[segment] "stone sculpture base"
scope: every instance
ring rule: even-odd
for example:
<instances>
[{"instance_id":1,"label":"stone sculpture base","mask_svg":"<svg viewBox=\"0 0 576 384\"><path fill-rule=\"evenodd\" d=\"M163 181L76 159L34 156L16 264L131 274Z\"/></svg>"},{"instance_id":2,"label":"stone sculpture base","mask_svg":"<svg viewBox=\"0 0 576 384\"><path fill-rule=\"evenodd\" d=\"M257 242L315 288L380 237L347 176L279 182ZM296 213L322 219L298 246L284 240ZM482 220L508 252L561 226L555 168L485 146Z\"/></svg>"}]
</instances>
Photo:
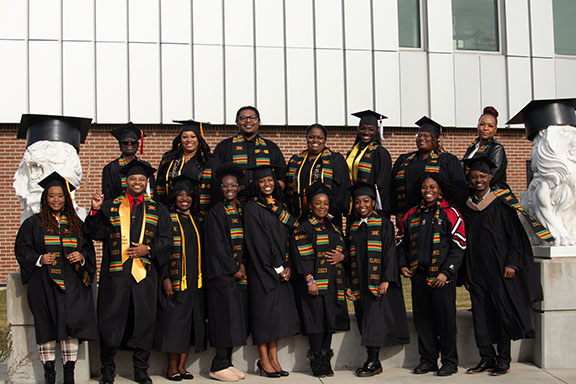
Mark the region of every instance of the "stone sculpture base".
<instances>
[{"instance_id":1,"label":"stone sculpture base","mask_svg":"<svg viewBox=\"0 0 576 384\"><path fill-rule=\"evenodd\" d=\"M534 363L538 366L545 369L558 368L576 368L576 247L533 247L537 270L540 275L545 300L535 306L536 314L536 334L534 354Z\"/></svg>"}]
</instances>

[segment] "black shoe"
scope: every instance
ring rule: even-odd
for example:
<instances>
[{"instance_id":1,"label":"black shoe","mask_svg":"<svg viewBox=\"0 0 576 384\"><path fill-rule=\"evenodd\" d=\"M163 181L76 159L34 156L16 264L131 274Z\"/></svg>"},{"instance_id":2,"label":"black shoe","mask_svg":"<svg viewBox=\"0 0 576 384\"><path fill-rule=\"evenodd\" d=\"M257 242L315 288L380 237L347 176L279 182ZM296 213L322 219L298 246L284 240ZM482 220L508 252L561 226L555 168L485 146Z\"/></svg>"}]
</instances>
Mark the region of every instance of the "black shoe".
<instances>
[{"instance_id":1,"label":"black shoe","mask_svg":"<svg viewBox=\"0 0 576 384\"><path fill-rule=\"evenodd\" d=\"M495 359L489 359L491 360L485 359L483 358L478 364L477 366L473 368L469 368L466 372L468 374L475 374L482 373L487 371L491 371L496 365L496 363Z\"/></svg>"},{"instance_id":2,"label":"black shoe","mask_svg":"<svg viewBox=\"0 0 576 384\"><path fill-rule=\"evenodd\" d=\"M260 361L258 359L257 364L257 368L258 366L260 376L265 376L269 378L277 378L281 377L281 373L279 372L273 371L275 372L269 372L265 370L262 366Z\"/></svg>"},{"instance_id":3,"label":"black shoe","mask_svg":"<svg viewBox=\"0 0 576 384\"><path fill-rule=\"evenodd\" d=\"M99 383L100 384L113 384L115 375L114 371L110 370L101 370L101 379Z\"/></svg>"},{"instance_id":4,"label":"black shoe","mask_svg":"<svg viewBox=\"0 0 576 384\"><path fill-rule=\"evenodd\" d=\"M375 360L377 361L366 361L362 367L356 370L356 375L359 377L369 377L373 376L382 372L382 368L381 364L379 360Z\"/></svg>"},{"instance_id":5,"label":"black shoe","mask_svg":"<svg viewBox=\"0 0 576 384\"><path fill-rule=\"evenodd\" d=\"M334 372L332 369L330 361L334 354L333 350L331 349L322 349L322 356L321 358L323 367L322 367L324 375L330 377L334 376Z\"/></svg>"},{"instance_id":6,"label":"black shoe","mask_svg":"<svg viewBox=\"0 0 576 384\"><path fill-rule=\"evenodd\" d=\"M151 384L153 383L146 370L140 369L134 371L134 381L135 381L140 384Z\"/></svg>"},{"instance_id":7,"label":"black shoe","mask_svg":"<svg viewBox=\"0 0 576 384\"><path fill-rule=\"evenodd\" d=\"M436 364L432 363L421 362L418 366L414 368L413 373L416 374L425 374L430 372L434 372L438 370L438 366Z\"/></svg>"},{"instance_id":8,"label":"black shoe","mask_svg":"<svg viewBox=\"0 0 576 384\"><path fill-rule=\"evenodd\" d=\"M457 366L455 366L448 364L444 364L438 369L437 374L439 376L450 376L453 374L457 373L458 370Z\"/></svg>"},{"instance_id":9,"label":"black shoe","mask_svg":"<svg viewBox=\"0 0 576 384\"><path fill-rule=\"evenodd\" d=\"M489 375L496 376L504 375L508 373L510 369L510 367L509 363L503 362L499 362L492 370L491 374Z\"/></svg>"},{"instance_id":10,"label":"black shoe","mask_svg":"<svg viewBox=\"0 0 576 384\"><path fill-rule=\"evenodd\" d=\"M48 361L43 364L44 368L44 373L45 383L48 384L56 384L56 380L55 361Z\"/></svg>"},{"instance_id":11,"label":"black shoe","mask_svg":"<svg viewBox=\"0 0 576 384\"><path fill-rule=\"evenodd\" d=\"M307 355L307 356L310 361L310 367L312 371L313 376L318 377L325 377L323 366L322 357L322 352L315 352L309 351Z\"/></svg>"},{"instance_id":12,"label":"black shoe","mask_svg":"<svg viewBox=\"0 0 576 384\"><path fill-rule=\"evenodd\" d=\"M63 368L64 378L64 384L74 384L75 382L74 377L75 361L69 361L64 364Z\"/></svg>"}]
</instances>

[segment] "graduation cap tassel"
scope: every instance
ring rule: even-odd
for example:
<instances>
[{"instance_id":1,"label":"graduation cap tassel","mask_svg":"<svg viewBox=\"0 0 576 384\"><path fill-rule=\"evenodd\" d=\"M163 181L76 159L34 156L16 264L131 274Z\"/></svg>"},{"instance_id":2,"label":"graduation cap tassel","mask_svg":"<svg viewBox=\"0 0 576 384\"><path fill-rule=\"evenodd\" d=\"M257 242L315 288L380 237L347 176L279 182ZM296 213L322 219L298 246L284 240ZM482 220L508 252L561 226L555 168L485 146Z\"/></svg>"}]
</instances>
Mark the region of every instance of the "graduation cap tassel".
<instances>
[{"instance_id":1,"label":"graduation cap tassel","mask_svg":"<svg viewBox=\"0 0 576 384\"><path fill-rule=\"evenodd\" d=\"M378 121L378 125L379 133L381 141L382 143L384 140L384 134L383 119L382 119Z\"/></svg>"},{"instance_id":2,"label":"graduation cap tassel","mask_svg":"<svg viewBox=\"0 0 576 384\"><path fill-rule=\"evenodd\" d=\"M382 210L382 203L377 184L375 184L376 197L376 201L375 208L377 210Z\"/></svg>"},{"instance_id":3,"label":"graduation cap tassel","mask_svg":"<svg viewBox=\"0 0 576 384\"><path fill-rule=\"evenodd\" d=\"M203 129L203 125L200 121L200 133L202 138L205 139Z\"/></svg>"}]
</instances>

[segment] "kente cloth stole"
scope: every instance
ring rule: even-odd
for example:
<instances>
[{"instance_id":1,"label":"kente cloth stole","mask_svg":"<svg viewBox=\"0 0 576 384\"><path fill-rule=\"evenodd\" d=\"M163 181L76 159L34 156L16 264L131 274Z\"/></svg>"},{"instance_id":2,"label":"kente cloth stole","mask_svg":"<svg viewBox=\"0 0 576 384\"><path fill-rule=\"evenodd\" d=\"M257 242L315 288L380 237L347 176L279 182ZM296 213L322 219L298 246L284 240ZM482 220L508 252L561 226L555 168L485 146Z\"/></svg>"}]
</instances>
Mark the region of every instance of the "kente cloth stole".
<instances>
[{"instance_id":1,"label":"kente cloth stole","mask_svg":"<svg viewBox=\"0 0 576 384\"><path fill-rule=\"evenodd\" d=\"M75 233L70 233L66 236L63 234L67 233L69 226L66 216L62 213L60 220L60 234L50 233L44 233L44 241L47 253L52 253L55 257L54 261L51 266L47 266L50 277L54 282L62 291L66 291L62 267L64 262L68 262L65 256L75 251L78 251L78 235ZM74 270L82 282L85 286L89 286L89 276L84 267L79 262L71 264Z\"/></svg>"},{"instance_id":2,"label":"kente cloth stole","mask_svg":"<svg viewBox=\"0 0 576 384\"><path fill-rule=\"evenodd\" d=\"M336 244L330 244L329 233L313 216L308 219L313 228L313 234L310 235L306 232L301 227L294 230L294 236L299 255L302 259L307 260L315 258L315 263L316 269L314 273L314 278L320 295L324 295L327 293L329 284L329 262L326 258L326 252L336 249L343 253L344 246L344 242L342 234L338 228L334 226L333 227L340 237ZM345 288L343 279L344 275L342 263L339 263L333 266L336 270L337 300L344 301L345 297L344 292Z\"/></svg>"},{"instance_id":3,"label":"kente cloth stole","mask_svg":"<svg viewBox=\"0 0 576 384\"><path fill-rule=\"evenodd\" d=\"M110 221L112 225L112 231L110 235L110 247L111 249L109 271L112 276L123 273L123 265L129 258L126 253L131 246L130 236L131 214L131 209L128 197L124 194L114 199L110 212ZM158 222L157 209L156 203L147 195L144 195L144 221L141 227L141 231L138 243L150 246L155 236ZM131 273L137 283L144 279L151 264L150 260L147 257L133 258Z\"/></svg>"},{"instance_id":4,"label":"kente cloth stole","mask_svg":"<svg viewBox=\"0 0 576 384\"><path fill-rule=\"evenodd\" d=\"M440 210L440 206L442 202L442 197L438 197L435 206L435 210L434 217L431 224L434 228L432 243L432 254L431 261L426 276L426 282L430 287L439 273L438 260L440 253L441 244L440 243L440 235L439 231L440 227L439 220ZM422 202L410 219L409 228L408 232L410 233L410 250L409 259L410 265L409 269L413 272L417 269L419 264L418 255L419 231L419 227L421 224L421 217L423 202Z\"/></svg>"},{"instance_id":5,"label":"kente cloth stole","mask_svg":"<svg viewBox=\"0 0 576 384\"><path fill-rule=\"evenodd\" d=\"M280 222L290 228L298 227L299 223L285 208L282 203L278 203L274 198L268 198L265 204L258 199L258 197L253 198L257 204L273 213L277 217ZM287 239L285 261L288 261L289 257L289 250L290 248L289 239Z\"/></svg>"},{"instance_id":6,"label":"kente cloth stole","mask_svg":"<svg viewBox=\"0 0 576 384\"><path fill-rule=\"evenodd\" d=\"M294 203L298 202L299 213L302 213L306 205L305 196L305 188L309 186L313 183L319 180L329 188L332 189L333 171L331 164L331 150L325 149L320 155L316 157L312 165L308 179L307 184L303 186L300 184L300 180L302 169L308 158L308 150L303 151L290 160L288 165L287 180L287 194Z\"/></svg>"},{"instance_id":7,"label":"kente cloth stole","mask_svg":"<svg viewBox=\"0 0 576 384\"><path fill-rule=\"evenodd\" d=\"M378 296L378 290L382 272L381 268L383 247L381 238L382 224L382 218L373 212L368 219L367 228L368 234L367 243L368 259L367 257L368 272L368 287L370 291L374 296ZM350 245L351 271L352 296L356 299L360 298L360 292L357 256L357 250L355 245ZM351 239L353 233L357 231L360 226L360 220L356 220L351 226L349 234Z\"/></svg>"},{"instance_id":8,"label":"kente cloth stole","mask_svg":"<svg viewBox=\"0 0 576 384\"><path fill-rule=\"evenodd\" d=\"M165 197L169 194L170 190L170 181L181 174L181 172L186 162L184 156L180 155L179 157L171 161L164 176L164 184L158 183L156 187L156 195L159 196ZM159 177L160 181L162 179Z\"/></svg>"},{"instance_id":9,"label":"kente cloth stole","mask_svg":"<svg viewBox=\"0 0 576 384\"><path fill-rule=\"evenodd\" d=\"M187 280L187 272L186 241L186 236L183 230L179 215L176 213L171 213L171 217L173 224L173 244L172 251L169 258L169 274L173 291L185 291L188 289ZM198 276L197 285L198 289L202 288L202 272L201 265L202 253L201 242L198 228L192 216L188 214L188 217L191 222L195 232L197 243L197 248L198 256L197 260L198 266Z\"/></svg>"},{"instance_id":10,"label":"kente cloth stole","mask_svg":"<svg viewBox=\"0 0 576 384\"><path fill-rule=\"evenodd\" d=\"M398 171L395 176L395 181L397 202L398 206L401 210L406 211L406 185L405 172L407 167L413 159L414 159L418 152L411 152L401 165ZM440 169L439 162L439 155L435 150L431 151L427 160L424 172L427 173L439 173Z\"/></svg>"},{"instance_id":11,"label":"kente cloth stole","mask_svg":"<svg viewBox=\"0 0 576 384\"><path fill-rule=\"evenodd\" d=\"M530 227L536 236L545 241L550 242L554 241L554 239L550 232L540 223L533 217L527 213L516 197L510 189L506 188L507 189L496 189L493 193L503 202L507 205L513 208L517 211L521 213L530 224Z\"/></svg>"},{"instance_id":12,"label":"kente cloth stole","mask_svg":"<svg viewBox=\"0 0 576 384\"><path fill-rule=\"evenodd\" d=\"M126 176L125 176L122 174L120 174L121 182L121 186L123 191L125 191L127 186L126 181ZM118 164L120 168L124 167L127 163L124 157L123 156L119 158L118 159Z\"/></svg>"},{"instance_id":13,"label":"kente cloth stole","mask_svg":"<svg viewBox=\"0 0 576 384\"><path fill-rule=\"evenodd\" d=\"M483 156L490 143L492 142L492 139L486 143L479 146L479 148L476 152L472 158ZM479 138L476 138L469 147L468 146L466 153L467 151L472 149L477 145L480 140ZM465 174L468 176L470 172L470 168L469 167L465 165Z\"/></svg>"},{"instance_id":14,"label":"kente cloth stole","mask_svg":"<svg viewBox=\"0 0 576 384\"><path fill-rule=\"evenodd\" d=\"M246 144L246 140L242 134L238 134L237 136L233 137L232 141L233 145L232 152L232 159L234 164L243 165L248 165L248 153ZM271 160L269 150L264 140L257 134L255 141L256 147L254 151L256 158L256 166L269 165L271 164Z\"/></svg>"},{"instance_id":15,"label":"kente cloth stole","mask_svg":"<svg viewBox=\"0 0 576 384\"><path fill-rule=\"evenodd\" d=\"M238 271L243 261L244 249L244 235L243 224L241 219L242 213L242 209L239 205L237 210L230 204L226 203L224 206L227 222L230 229L230 237L233 249L233 258ZM247 285L247 279L237 280L240 285Z\"/></svg>"},{"instance_id":16,"label":"kente cloth stole","mask_svg":"<svg viewBox=\"0 0 576 384\"><path fill-rule=\"evenodd\" d=\"M211 197L212 168L205 168L202 173L200 182L199 191L199 204L202 217L201 220L203 219L210 207Z\"/></svg>"},{"instance_id":17,"label":"kente cloth stole","mask_svg":"<svg viewBox=\"0 0 576 384\"><path fill-rule=\"evenodd\" d=\"M353 148L348 154L346 160L350 173L351 183L354 184L357 182L368 182L371 172L373 164L373 153L378 148L379 144L373 141L361 150L360 147L360 143L355 144ZM359 151L361 155L357 155Z\"/></svg>"}]
</instances>

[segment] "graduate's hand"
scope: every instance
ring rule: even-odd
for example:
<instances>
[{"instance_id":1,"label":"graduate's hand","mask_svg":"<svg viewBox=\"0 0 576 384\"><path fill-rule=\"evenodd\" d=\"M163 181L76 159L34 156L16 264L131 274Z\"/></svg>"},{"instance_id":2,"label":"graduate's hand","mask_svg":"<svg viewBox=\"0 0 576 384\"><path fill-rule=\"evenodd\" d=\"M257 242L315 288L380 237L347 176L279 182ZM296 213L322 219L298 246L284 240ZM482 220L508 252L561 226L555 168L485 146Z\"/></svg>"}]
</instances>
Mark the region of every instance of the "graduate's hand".
<instances>
[{"instance_id":1,"label":"graduate's hand","mask_svg":"<svg viewBox=\"0 0 576 384\"><path fill-rule=\"evenodd\" d=\"M146 245L134 242L132 242L132 247L130 247L127 251L127 255L132 258L139 258L145 256L149 253L149 247Z\"/></svg>"},{"instance_id":2,"label":"graduate's hand","mask_svg":"<svg viewBox=\"0 0 576 384\"><path fill-rule=\"evenodd\" d=\"M52 253L46 253L41 256L41 264L44 265L52 265L55 259L55 255Z\"/></svg>"},{"instance_id":3,"label":"graduate's hand","mask_svg":"<svg viewBox=\"0 0 576 384\"><path fill-rule=\"evenodd\" d=\"M173 296L173 292L171 280L169 279L164 279L162 283L163 290L165 294L168 298L171 298Z\"/></svg>"},{"instance_id":4,"label":"graduate's hand","mask_svg":"<svg viewBox=\"0 0 576 384\"><path fill-rule=\"evenodd\" d=\"M289 281L289 280L291 276L291 272L290 267L286 267L280 274L281 278L285 281Z\"/></svg>"},{"instance_id":5,"label":"graduate's hand","mask_svg":"<svg viewBox=\"0 0 576 384\"><path fill-rule=\"evenodd\" d=\"M234 274L233 275L234 278L241 280L246 278L246 274L245 267L243 264L241 264L239 270Z\"/></svg>"},{"instance_id":6,"label":"graduate's hand","mask_svg":"<svg viewBox=\"0 0 576 384\"><path fill-rule=\"evenodd\" d=\"M409 270L410 269L406 267L402 267L400 270L401 273L404 277L409 278L413 277L413 272Z\"/></svg>"},{"instance_id":7,"label":"graduate's hand","mask_svg":"<svg viewBox=\"0 0 576 384\"><path fill-rule=\"evenodd\" d=\"M91 209L96 211L100 209L102 204L104 200L104 194L97 192L92 196L91 203Z\"/></svg>"},{"instance_id":8,"label":"graduate's hand","mask_svg":"<svg viewBox=\"0 0 576 384\"><path fill-rule=\"evenodd\" d=\"M319 293L319 291L316 283L312 283L314 284L308 285L308 293L313 296L317 296Z\"/></svg>"},{"instance_id":9,"label":"graduate's hand","mask_svg":"<svg viewBox=\"0 0 576 384\"><path fill-rule=\"evenodd\" d=\"M283 190L285 189L285 182L281 180L277 180L278 183L282 191Z\"/></svg>"},{"instance_id":10,"label":"graduate's hand","mask_svg":"<svg viewBox=\"0 0 576 384\"><path fill-rule=\"evenodd\" d=\"M328 260L331 265L334 265L339 263L344 260L345 257L343 253L336 249L329 251L326 252L325 256Z\"/></svg>"},{"instance_id":11,"label":"graduate's hand","mask_svg":"<svg viewBox=\"0 0 576 384\"><path fill-rule=\"evenodd\" d=\"M84 259L83 255L79 252L77 251L75 251L67 255L66 256L67 260L72 263L81 262L84 260Z\"/></svg>"},{"instance_id":12,"label":"graduate's hand","mask_svg":"<svg viewBox=\"0 0 576 384\"><path fill-rule=\"evenodd\" d=\"M509 279L513 278L515 275L515 271L514 269L509 267L505 267L504 272L504 278Z\"/></svg>"},{"instance_id":13,"label":"graduate's hand","mask_svg":"<svg viewBox=\"0 0 576 384\"><path fill-rule=\"evenodd\" d=\"M378 294L381 295L385 295L387 292L389 286L389 282L381 282L379 285L378 290Z\"/></svg>"},{"instance_id":14,"label":"graduate's hand","mask_svg":"<svg viewBox=\"0 0 576 384\"><path fill-rule=\"evenodd\" d=\"M444 273L439 273L434 281L433 280L432 287L435 288L440 288L444 287L448 278L447 277Z\"/></svg>"},{"instance_id":15,"label":"graduate's hand","mask_svg":"<svg viewBox=\"0 0 576 384\"><path fill-rule=\"evenodd\" d=\"M467 291L471 290L470 289L470 284L468 278L465 278L464 282L464 286Z\"/></svg>"},{"instance_id":16,"label":"graduate's hand","mask_svg":"<svg viewBox=\"0 0 576 384\"><path fill-rule=\"evenodd\" d=\"M345 293L345 297L346 295L347 299L352 301L356 299L355 298L352 294L352 290L350 288L346 288Z\"/></svg>"}]
</instances>

